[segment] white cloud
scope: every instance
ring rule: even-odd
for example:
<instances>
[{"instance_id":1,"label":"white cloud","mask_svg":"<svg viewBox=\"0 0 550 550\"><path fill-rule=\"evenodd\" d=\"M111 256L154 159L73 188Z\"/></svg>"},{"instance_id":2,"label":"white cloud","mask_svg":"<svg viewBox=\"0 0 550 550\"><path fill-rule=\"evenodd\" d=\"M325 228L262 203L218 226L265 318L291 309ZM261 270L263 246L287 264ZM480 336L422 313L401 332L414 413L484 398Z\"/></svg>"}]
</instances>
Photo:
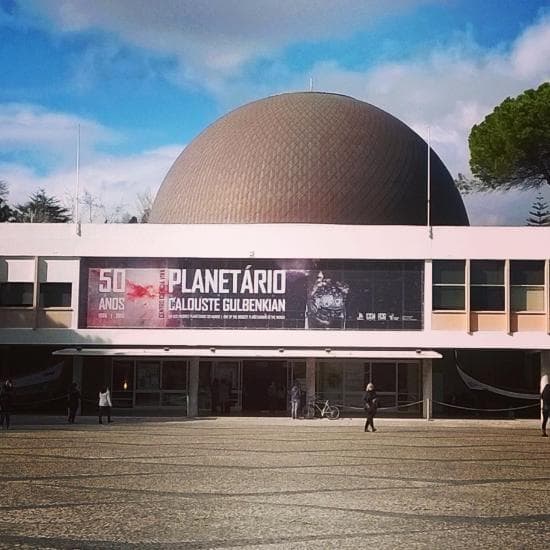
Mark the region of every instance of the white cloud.
<instances>
[{"instance_id":1,"label":"white cloud","mask_svg":"<svg viewBox=\"0 0 550 550\"><path fill-rule=\"evenodd\" d=\"M69 206L76 189L76 148L79 125L81 130L80 181L81 194L86 190L99 199L108 210L122 204L130 212L135 211L137 194L149 191L154 196L166 173L184 146L173 144L126 156L100 152L107 146L117 145L121 139L118 133L90 119L58 111L49 111L39 105L11 103L0 105L0 146L2 154L0 162L0 179L8 183L10 204L24 203L31 194L42 188L49 194L57 197Z\"/></svg>"},{"instance_id":2,"label":"white cloud","mask_svg":"<svg viewBox=\"0 0 550 550\"><path fill-rule=\"evenodd\" d=\"M514 51L511 57L511 64L515 74L523 78L536 77L543 75L544 80L550 80L550 74L549 64L550 54L550 29L549 18L547 17L525 31L521 37L517 40Z\"/></svg>"},{"instance_id":3,"label":"white cloud","mask_svg":"<svg viewBox=\"0 0 550 550\"><path fill-rule=\"evenodd\" d=\"M74 162L79 125L82 137L81 144L83 153L91 151L100 143L114 143L119 139L118 134L92 120L66 113L49 111L37 105L16 103L0 104L0 146L4 151L30 153L37 152L41 155L51 155L56 158L56 163Z\"/></svg>"},{"instance_id":4,"label":"white cloud","mask_svg":"<svg viewBox=\"0 0 550 550\"><path fill-rule=\"evenodd\" d=\"M99 199L108 210L120 205L128 212L135 212L137 195L148 191L154 196L168 170L182 149L182 145L168 145L138 154L125 156L105 155L95 154L88 162L81 164L80 177L80 197L86 190ZM56 196L69 207L76 188L76 174L74 168L61 168L43 176L38 174L26 165L13 163L0 163L0 173L3 179L8 182L10 191L9 202L15 204L26 201L29 195L40 188L44 188L48 194ZM96 217L93 221L102 221ZM82 219L86 219L85 212Z\"/></svg>"},{"instance_id":5,"label":"white cloud","mask_svg":"<svg viewBox=\"0 0 550 550\"><path fill-rule=\"evenodd\" d=\"M5 160L0 162L0 178L8 183L10 204L24 203L32 193L43 187L48 194L55 196L69 206L76 189L76 148L79 125L81 130L80 181L81 194L86 190L99 199L108 210L122 204L130 212L135 211L137 194L149 191L154 195L169 168L182 149L182 145L168 145L132 155L119 155L102 153L99 149L121 142L118 133L92 120L67 113L50 111L37 105L12 103L0 105L0 146Z\"/></svg>"},{"instance_id":6,"label":"white cloud","mask_svg":"<svg viewBox=\"0 0 550 550\"><path fill-rule=\"evenodd\" d=\"M430 3L435 0L394 0L390 3L374 0L178 0L116 0L23 0L21 4L31 16L42 14L62 31L75 32L86 30L100 30L116 35L125 43L162 55L173 56L179 63L176 79L198 81L203 85L212 79L211 85L216 88L224 77L237 74L244 64L259 57L271 56L295 41L314 41L345 36L364 28L380 17L398 14L422 4Z\"/></svg>"}]
</instances>

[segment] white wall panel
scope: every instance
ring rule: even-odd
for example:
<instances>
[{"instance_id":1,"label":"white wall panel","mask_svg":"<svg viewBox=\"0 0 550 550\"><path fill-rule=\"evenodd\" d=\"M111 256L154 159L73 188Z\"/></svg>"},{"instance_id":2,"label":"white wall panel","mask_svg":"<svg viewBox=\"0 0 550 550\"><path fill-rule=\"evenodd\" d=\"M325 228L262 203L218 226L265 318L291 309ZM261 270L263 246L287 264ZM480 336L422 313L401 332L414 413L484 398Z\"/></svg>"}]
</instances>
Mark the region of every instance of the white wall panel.
<instances>
[{"instance_id":1,"label":"white wall panel","mask_svg":"<svg viewBox=\"0 0 550 550\"><path fill-rule=\"evenodd\" d=\"M0 281L5 282L34 282L34 258L4 258L0 263Z\"/></svg>"},{"instance_id":2,"label":"white wall panel","mask_svg":"<svg viewBox=\"0 0 550 550\"><path fill-rule=\"evenodd\" d=\"M40 258L39 265L39 282L72 282L78 278L79 272L79 261L74 259L44 258Z\"/></svg>"}]
</instances>

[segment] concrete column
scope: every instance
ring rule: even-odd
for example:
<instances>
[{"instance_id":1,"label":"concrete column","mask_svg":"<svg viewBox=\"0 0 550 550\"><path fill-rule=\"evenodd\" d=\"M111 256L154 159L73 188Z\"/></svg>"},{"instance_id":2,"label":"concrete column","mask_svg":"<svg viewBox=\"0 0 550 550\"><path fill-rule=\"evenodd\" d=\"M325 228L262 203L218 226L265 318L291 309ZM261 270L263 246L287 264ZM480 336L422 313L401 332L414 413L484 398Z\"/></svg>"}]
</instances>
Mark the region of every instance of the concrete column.
<instances>
[{"instance_id":1,"label":"concrete column","mask_svg":"<svg viewBox=\"0 0 550 550\"><path fill-rule=\"evenodd\" d=\"M38 319L39 297L39 258L37 255L34 259L34 270L33 293L33 328L35 331L38 327Z\"/></svg>"},{"instance_id":2,"label":"concrete column","mask_svg":"<svg viewBox=\"0 0 550 550\"><path fill-rule=\"evenodd\" d=\"M424 359L422 362L422 378L423 412L423 418L430 419L432 415L432 404L433 394L432 371L432 359ZM429 406L428 403L428 398L429 400Z\"/></svg>"},{"instance_id":3,"label":"concrete column","mask_svg":"<svg viewBox=\"0 0 550 550\"><path fill-rule=\"evenodd\" d=\"M199 357L191 357L189 364L189 376L188 399L188 406L187 417L198 417L198 397L199 375Z\"/></svg>"},{"instance_id":4,"label":"concrete column","mask_svg":"<svg viewBox=\"0 0 550 550\"><path fill-rule=\"evenodd\" d=\"M316 358L306 358L306 404L313 400L315 395L316 381Z\"/></svg>"},{"instance_id":5,"label":"concrete column","mask_svg":"<svg viewBox=\"0 0 550 550\"><path fill-rule=\"evenodd\" d=\"M432 260L426 260L424 268L424 300L423 317L424 331L429 332L432 328L432 311L433 307L432 296L432 283L433 277Z\"/></svg>"},{"instance_id":6,"label":"concrete column","mask_svg":"<svg viewBox=\"0 0 550 550\"><path fill-rule=\"evenodd\" d=\"M81 393L80 410L76 412L81 415L83 414L83 390L82 386L83 372L83 357L79 356L73 356L72 361L72 382L76 383Z\"/></svg>"}]
</instances>

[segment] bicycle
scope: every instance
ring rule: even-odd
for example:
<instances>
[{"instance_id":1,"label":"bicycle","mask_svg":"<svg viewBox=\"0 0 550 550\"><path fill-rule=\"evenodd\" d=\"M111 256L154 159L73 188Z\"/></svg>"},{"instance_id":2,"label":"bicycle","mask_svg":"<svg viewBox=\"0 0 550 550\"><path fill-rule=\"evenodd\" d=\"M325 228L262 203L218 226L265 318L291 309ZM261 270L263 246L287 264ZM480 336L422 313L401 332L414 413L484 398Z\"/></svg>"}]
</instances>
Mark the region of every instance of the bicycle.
<instances>
[{"instance_id":1,"label":"bicycle","mask_svg":"<svg viewBox=\"0 0 550 550\"><path fill-rule=\"evenodd\" d=\"M340 411L338 407L330 404L328 399L323 402L315 400L308 403L307 418L314 418L318 413L321 418L325 417L331 420L338 419L340 415Z\"/></svg>"}]
</instances>

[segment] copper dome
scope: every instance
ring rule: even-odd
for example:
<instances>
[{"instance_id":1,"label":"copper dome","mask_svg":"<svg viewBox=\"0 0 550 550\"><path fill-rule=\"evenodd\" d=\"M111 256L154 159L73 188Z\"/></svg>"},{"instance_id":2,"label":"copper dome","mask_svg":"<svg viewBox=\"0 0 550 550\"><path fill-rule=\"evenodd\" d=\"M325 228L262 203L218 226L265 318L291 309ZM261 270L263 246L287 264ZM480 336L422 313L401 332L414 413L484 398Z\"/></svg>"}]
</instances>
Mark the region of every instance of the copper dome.
<instances>
[{"instance_id":1,"label":"copper dome","mask_svg":"<svg viewBox=\"0 0 550 550\"><path fill-rule=\"evenodd\" d=\"M422 225L426 223L426 199L427 145L415 132L393 116L367 103L345 96L326 93L305 92L283 94L256 101L239 108L217 120L188 145L175 161L164 180L153 205L150 223L311 223L365 225ZM433 150L431 155L432 225L468 225L468 218L461 198L449 173Z\"/></svg>"}]
</instances>

